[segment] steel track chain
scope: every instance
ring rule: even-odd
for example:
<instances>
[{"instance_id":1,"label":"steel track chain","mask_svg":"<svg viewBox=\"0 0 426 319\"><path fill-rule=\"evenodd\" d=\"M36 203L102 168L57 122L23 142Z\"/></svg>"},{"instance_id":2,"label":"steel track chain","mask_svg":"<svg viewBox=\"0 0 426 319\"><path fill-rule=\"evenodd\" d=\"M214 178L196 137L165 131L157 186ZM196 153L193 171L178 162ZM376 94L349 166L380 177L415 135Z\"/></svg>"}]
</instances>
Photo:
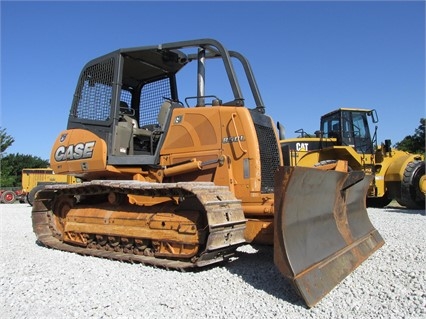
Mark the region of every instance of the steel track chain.
<instances>
[{"instance_id":1,"label":"steel track chain","mask_svg":"<svg viewBox=\"0 0 426 319\"><path fill-rule=\"evenodd\" d=\"M213 183L206 182L156 183L111 180L105 181L98 180L76 184L49 185L43 190L37 193L34 203L32 213L33 229L39 242L48 247L78 254L128 262L139 263L169 269L183 270L189 268L201 267L226 260L233 255L237 247L245 243L244 234L246 221L241 204L225 186L218 186ZM187 261L168 259L129 253L101 250L91 248L75 246L64 242L54 236L52 232L53 227L51 204L55 197L61 195L86 196L109 193L110 192L158 197L182 197L195 196L204 208L208 223L209 234L205 243L205 248L194 261Z\"/></svg>"}]
</instances>

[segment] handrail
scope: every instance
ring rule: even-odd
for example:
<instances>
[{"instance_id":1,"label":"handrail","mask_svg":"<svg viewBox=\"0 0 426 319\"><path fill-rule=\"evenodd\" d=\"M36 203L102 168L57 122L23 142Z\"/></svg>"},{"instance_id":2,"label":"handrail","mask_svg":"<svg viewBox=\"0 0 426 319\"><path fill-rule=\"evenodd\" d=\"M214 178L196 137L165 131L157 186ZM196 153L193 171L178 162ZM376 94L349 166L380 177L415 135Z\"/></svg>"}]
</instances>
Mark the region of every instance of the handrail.
<instances>
[{"instance_id":1,"label":"handrail","mask_svg":"<svg viewBox=\"0 0 426 319\"><path fill-rule=\"evenodd\" d=\"M232 113L231 118L232 122L234 126L235 131L237 138L238 144L242 152L245 154L247 153L247 149L246 151L242 146L239 133L238 134L237 126L235 121L235 117L238 115L236 113Z\"/></svg>"}]
</instances>

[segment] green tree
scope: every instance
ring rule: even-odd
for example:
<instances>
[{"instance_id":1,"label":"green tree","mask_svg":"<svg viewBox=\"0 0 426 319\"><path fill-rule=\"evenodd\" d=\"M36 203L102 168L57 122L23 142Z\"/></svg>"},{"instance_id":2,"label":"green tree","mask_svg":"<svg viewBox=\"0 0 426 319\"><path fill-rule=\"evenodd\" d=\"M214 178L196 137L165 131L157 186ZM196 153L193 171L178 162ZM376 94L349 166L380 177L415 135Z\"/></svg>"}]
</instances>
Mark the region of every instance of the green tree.
<instances>
[{"instance_id":1,"label":"green tree","mask_svg":"<svg viewBox=\"0 0 426 319\"><path fill-rule=\"evenodd\" d=\"M409 135L407 136L401 141L395 144L395 148L404 151L411 153L420 154L425 153L425 124L426 120L425 118L421 118L420 120L420 124L413 135Z\"/></svg>"},{"instance_id":2,"label":"green tree","mask_svg":"<svg viewBox=\"0 0 426 319\"><path fill-rule=\"evenodd\" d=\"M49 166L48 160L44 160L39 157L28 155L18 154L9 154L5 156L1 159L1 168L0 185L3 187L21 187L22 168L45 168Z\"/></svg>"},{"instance_id":3,"label":"green tree","mask_svg":"<svg viewBox=\"0 0 426 319\"><path fill-rule=\"evenodd\" d=\"M14 138L7 134L5 128L0 128L0 151L1 155L0 156L2 156L6 149L13 144L14 140Z\"/></svg>"}]
</instances>

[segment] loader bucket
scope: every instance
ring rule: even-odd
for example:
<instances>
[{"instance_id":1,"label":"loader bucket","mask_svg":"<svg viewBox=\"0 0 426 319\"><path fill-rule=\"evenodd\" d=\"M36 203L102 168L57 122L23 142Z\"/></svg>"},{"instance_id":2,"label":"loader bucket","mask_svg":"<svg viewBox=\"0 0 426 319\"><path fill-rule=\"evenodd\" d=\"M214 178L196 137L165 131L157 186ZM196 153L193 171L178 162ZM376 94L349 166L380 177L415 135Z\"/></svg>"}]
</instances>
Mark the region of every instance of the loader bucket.
<instances>
[{"instance_id":1,"label":"loader bucket","mask_svg":"<svg viewBox=\"0 0 426 319\"><path fill-rule=\"evenodd\" d=\"M318 302L348 275L373 253L385 243L382 237L370 222L365 205L366 194L371 180L370 176L364 177L364 172L353 172L347 173L336 171L326 171L313 168L301 167L280 167L275 179L274 256L274 262L283 275L290 280L306 303L308 307L312 307Z\"/></svg>"}]
</instances>

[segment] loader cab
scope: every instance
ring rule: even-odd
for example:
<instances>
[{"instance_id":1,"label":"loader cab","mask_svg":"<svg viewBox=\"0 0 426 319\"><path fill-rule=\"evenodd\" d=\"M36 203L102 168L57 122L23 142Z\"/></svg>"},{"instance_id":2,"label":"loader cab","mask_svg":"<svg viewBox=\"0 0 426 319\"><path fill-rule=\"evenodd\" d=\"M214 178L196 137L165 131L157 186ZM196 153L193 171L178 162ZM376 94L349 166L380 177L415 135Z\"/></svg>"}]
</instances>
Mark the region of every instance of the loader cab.
<instances>
[{"instance_id":1,"label":"loader cab","mask_svg":"<svg viewBox=\"0 0 426 319\"><path fill-rule=\"evenodd\" d=\"M337 145L342 146L350 146L354 148L358 154L374 154L374 143L371 137L368 122L368 116L371 116L373 123L377 123L377 115L375 110L353 109L344 109L342 108L321 117L321 122L320 126L325 138L337 138Z\"/></svg>"}]
</instances>

